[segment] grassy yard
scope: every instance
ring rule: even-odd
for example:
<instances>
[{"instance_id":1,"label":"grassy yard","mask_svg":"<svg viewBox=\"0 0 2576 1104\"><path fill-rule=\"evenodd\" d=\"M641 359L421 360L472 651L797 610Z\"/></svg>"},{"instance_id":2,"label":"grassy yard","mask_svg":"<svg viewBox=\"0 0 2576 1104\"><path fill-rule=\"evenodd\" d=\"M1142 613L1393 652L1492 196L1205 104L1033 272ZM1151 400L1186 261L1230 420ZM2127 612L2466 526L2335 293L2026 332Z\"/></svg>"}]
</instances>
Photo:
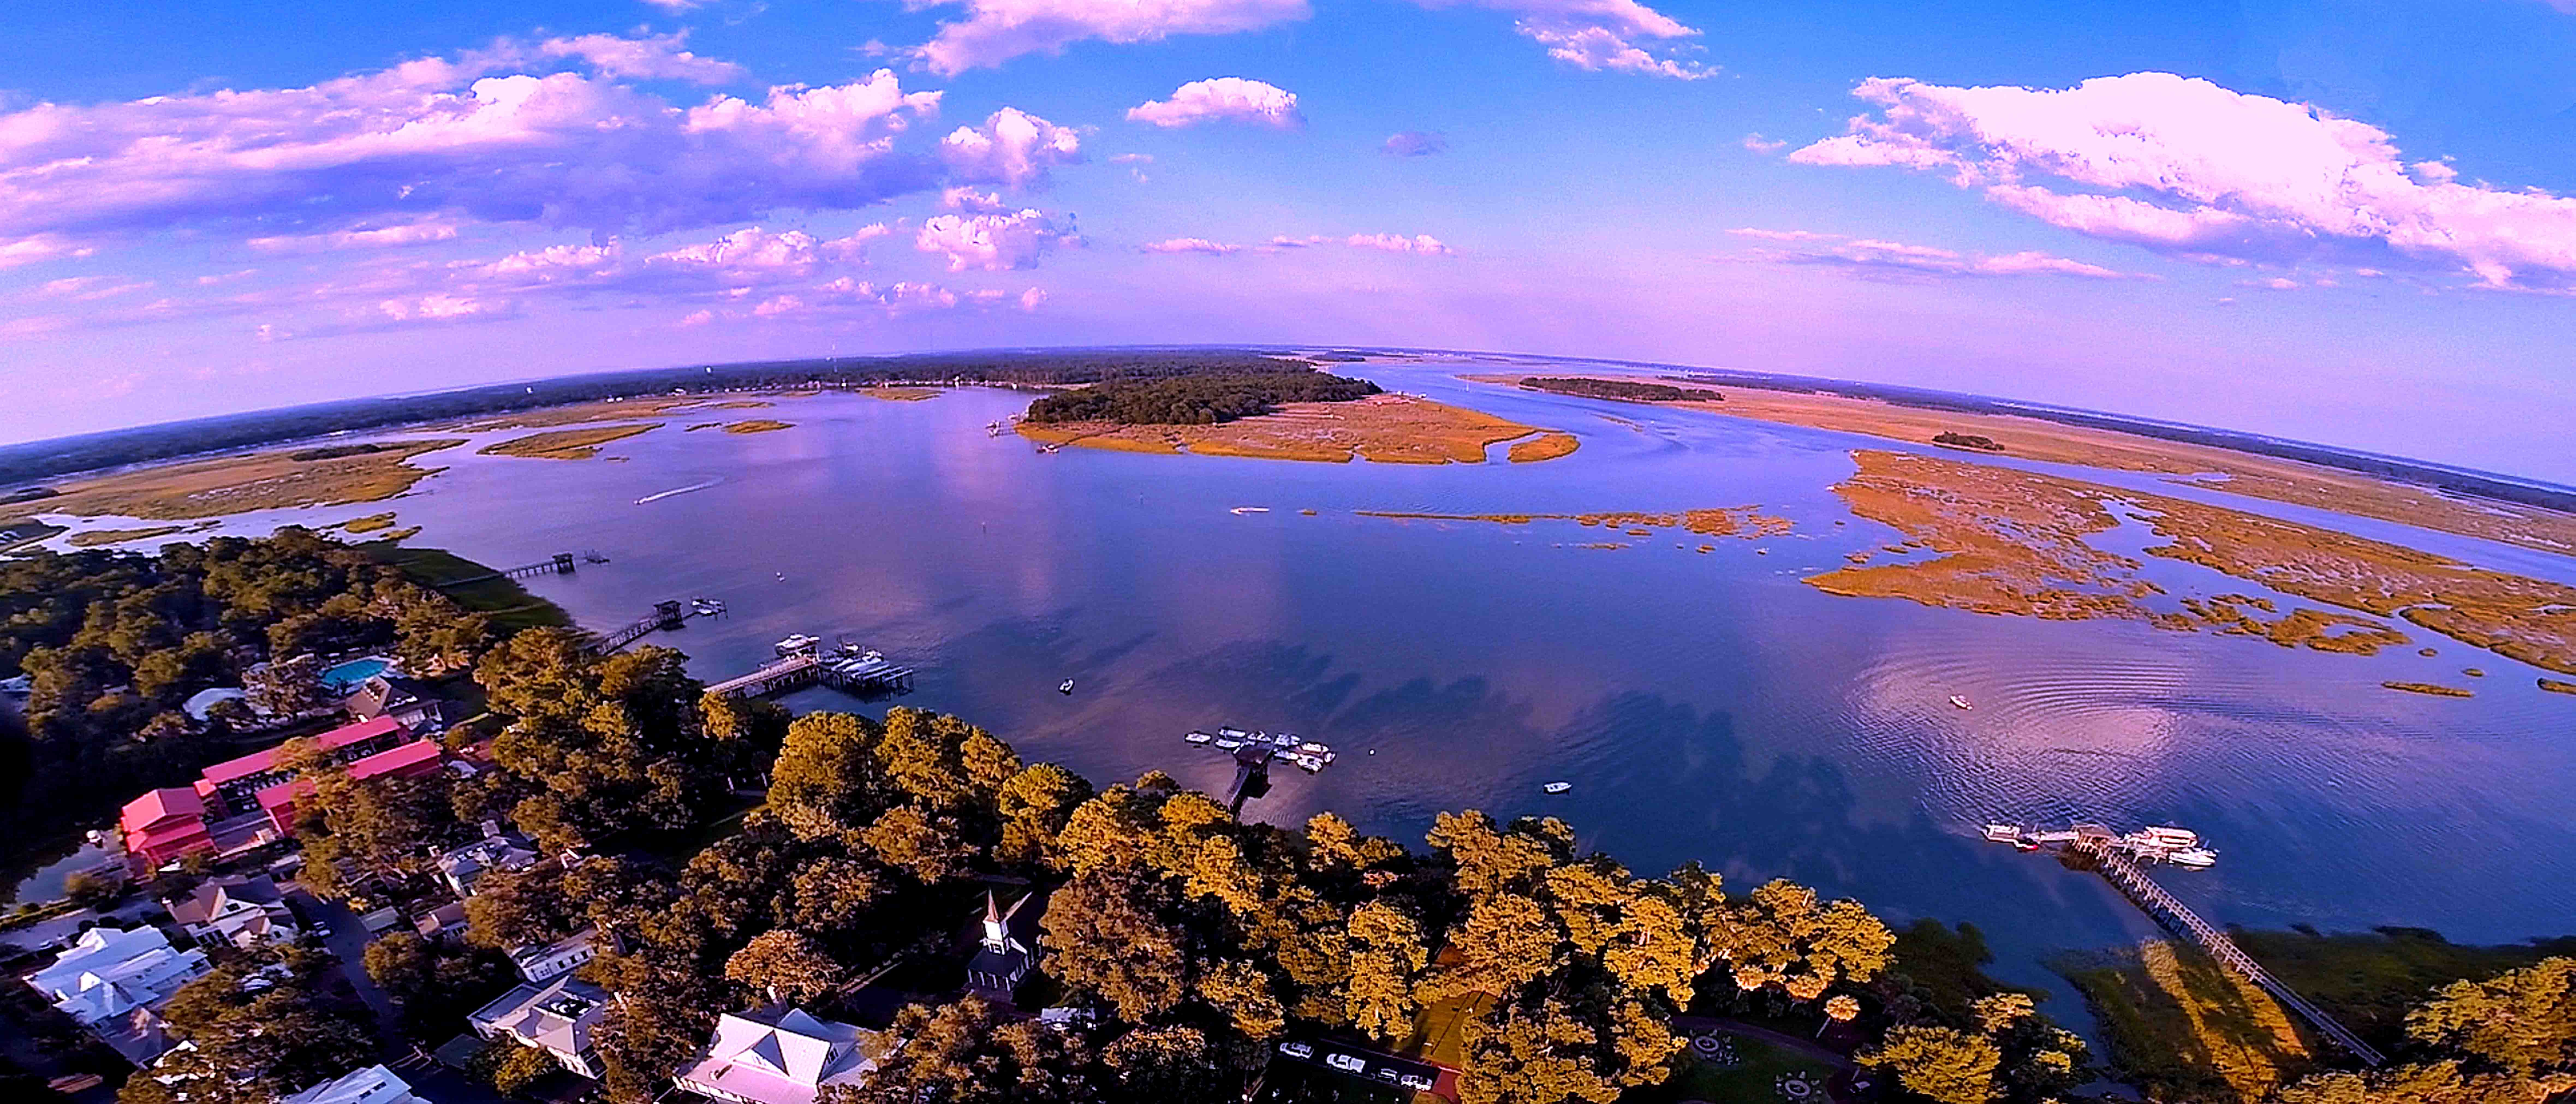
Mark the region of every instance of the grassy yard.
<instances>
[{"instance_id":1,"label":"grassy yard","mask_svg":"<svg viewBox=\"0 0 2576 1104\"><path fill-rule=\"evenodd\" d=\"M420 584L440 589L468 609L489 614L496 629L506 633L533 627L571 627L571 620L561 608L528 592L516 579L495 578L460 586L448 586L456 581L491 574L493 569L439 549L405 547L389 542L373 542L356 545L383 563L396 567Z\"/></svg>"},{"instance_id":2,"label":"grassy yard","mask_svg":"<svg viewBox=\"0 0 2576 1104\"><path fill-rule=\"evenodd\" d=\"M1663 1084L1632 1090L1621 1097L1621 1104L1674 1104L1681 1101L1707 1101L1713 1104L1769 1104L1783 1100L1773 1086L1781 1075L1794 1072L1805 1074L1811 1082L1821 1087L1835 1072L1828 1064L1751 1039L1731 1036L1739 1063L1729 1068L1694 1060L1684 1055L1674 1075ZM1817 1104L1826 1104L1821 1092L1811 1099Z\"/></svg>"},{"instance_id":3,"label":"grassy yard","mask_svg":"<svg viewBox=\"0 0 2576 1104\"><path fill-rule=\"evenodd\" d=\"M2268 997L2193 947L2153 939L2132 950L2074 956L2060 961L2056 968L2083 993L2103 1028L2118 1079L2137 1088L2150 1101L2202 1104L2251 1104L2264 1098L2274 1086L2298 1076L2313 1066L2312 1052L2287 1013Z\"/></svg>"}]
</instances>

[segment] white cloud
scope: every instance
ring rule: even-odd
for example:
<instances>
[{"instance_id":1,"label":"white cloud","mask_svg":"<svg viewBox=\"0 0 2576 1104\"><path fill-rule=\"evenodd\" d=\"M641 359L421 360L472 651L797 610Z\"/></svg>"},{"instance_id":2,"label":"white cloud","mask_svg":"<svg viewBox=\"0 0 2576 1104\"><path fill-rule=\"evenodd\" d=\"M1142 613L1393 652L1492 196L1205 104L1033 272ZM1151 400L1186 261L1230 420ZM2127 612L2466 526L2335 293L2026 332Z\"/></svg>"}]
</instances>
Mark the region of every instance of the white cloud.
<instances>
[{"instance_id":1,"label":"white cloud","mask_svg":"<svg viewBox=\"0 0 2576 1104\"><path fill-rule=\"evenodd\" d=\"M2030 250L1997 255L1968 253L1879 239L1855 239L1836 234L1742 228L1729 233L1766 240L1796 243L1818 243L1800 250L1765 248L1753 250L1748 259L1766 263L1834 268L1862 276L1936 277L2002 277L2052 275L2096 279L2151 279L2155 277L2122 272L2070 258Z\"/></svg>"},{"instance_id":2,"label":"white cloud","mask_svg":"<svg viewBox=\"0 0 2576 1104\"><path fill-rule=\"evenodd\" d=\"M1024 312L1034 312L1050 297L1044 289L1037 287L1029 287L1021 293L1017 301L1020 309Z\"/></svg>"},{"instance_id":3,"label":"white cloud","mask_svg":"<svg viewBox=\"0 0 2576 1104\"><path fill-rule=\"evenodd\" d=\"M1057 54L1073 43L1090 40L1121 44L1159 41L1169 36L1238 33L1306 18L1311 13L1305 0L964 0L967 12L963 20L943 23L933 40L908 52L932 72L951 77L970 69L993 66L1026 54Z\"/></svg>"},{"instance_id":4,"label":"white cloud","mask_svg":"<svg viewBox=\"0 0 2576 1104\"><path fill-rule=\"evenodd\" d=\"M1448 145L1446 134L1439 132L1403 131L1391 135L1381 144L1380 151L1390 156L1403 157L1429 156L1446 152Z\"/></svg>"},{"instance_id":5,"label":"white cloud","mask_svg":"<svg viewBox=\"0 0 2576 1104\"><path fill-rule=\"evenodd\" d=\"M1209 121L1226 120L1291 130L1304 124L1295 94L1267 83L1235 76L1189 82L1180 86L1168 100L1149 101L1126 112L1127 119L1165 128L1181 127Z\"/></svg>"},{"instance_id":6,"label":"white cloud","mask_svg":"<svg viewBox=\"0 0 2576 1104\"><path fill-rule=\"evenodd\" d=\"M1712 76L1716 71L1702 64L1675 56L1683 43L1702 32L1634 0L1416 0L1428 7L1448 7L1458 2L1517 15L1516 31L1546 47L1551 58L1586 71L1612 71L1689 80Z\"/></svg>"},{"instance_id":7,"label":"white cloud","mask_svg":"<svg viewBox=\"0 0 2576 1104\"><path fill-rule=\"evenodd\" d=\"M2454 168L2437 162L2404 162L2389 133L2316 107L2231 91L2208 81L2160 72L2091 79L2072 89L1960 88L1878 77L1861 83L1855 94L1880 110L1852 119L1847 133L1797 150L1791 160L1804 164L1946 170L1955 185L1978 189L2004 207L2080 233L2208 261L2289 264L2312 259L2387 267L2393 260L2465 272L2489 288L2576 289L2576 199L2457 181Z\"/></svg>"},{"instance_id":8,"label":"white cloud","mask_svg":"<svg viewBox=\"0 0 2576 1104\"><path fill-rule=\"evenodd\" d=\"M1079 240L1068 228L1059 228L1047 215L1035 209L1024 209L1017 212L962 215L945 213L926 220L915 237L915 247L918 252L945 255L951 272L974 270L999 271L1034 267L1042 254L1057 246L1078 244Z\"/></svg>"},{"instance_id":9,"label":"white cloud","mask_svg":"<svg viewBox=\"0 0 2576 1104\"><path fill-rule=\"evenodd\" d=\"M1191 253L1213 255L1227 255L1242 251L1244 247L1234 244L1220 243L1197 237L1177 237L1143 244L1138 248L1143 252L1153 254L1170 254Z\"/></svg>"},{"instance_id":10,"label":"white cloud","mask_svg":"<svg viewBox=\"0 0 2576 1104\"><path fill-rule=\"evenodd\" d=\"M1345 239L1345 244L1357 248L1364 248L1388 252L1430 255L1450 255L1456 251L1428 234L1409 237L1399 234L1378 233L1374 234L1354 234Z\"/></svg>"},{"instance_id":11,"label":"white cloud","mask_svg":"<svg viewBox=\"0 0 2576 1104\"><path fill-rule=\"evenodd\" d=\"M1761 154L1770 154L1786 147L1789 143L1785 141L1768 139L1757 132L1745 135L1740 144L1747 150Z\"/></svg>"},{"instance_id":12,"label":"white cloud","mask_svg":"<svg viewBox=\"0 0 2576 1104\"><path fill-rule=\"evenodd\" d=\"M245 243L250 249L265 253L298 254L341 250L390 248L450 241L458 238L459 226L454 220L440 217L424 217L382 225L364 224L347 229L316 234L267 236L248 238Z\"/></svg>"},{"instance_id":13,"label":"white cloud","mask_svg":"<svg viewBox=\"0 0 2576 1104\"><path fill-rule=\"evenodd\" d=\"M936 111L938 92L905 92L890 70L840 86L774 89L758 101L725 96L685 110L611 80L570 73L487 75L514 51L504 49L455 60L423 59L387 70L293 89L217 92L87 106L45 103L0 115L0 265L71 255L118 236L161 230L260 226L268 239L352 233L435 218L648 233L751 220L776 209L849 209L927 187L936 177L928 161L895 152L893 138Z\"/></svg>"},{"instance_id":14,"label":"white cloud","mask_svg":"<svg viewBox=\"0 0 2576 1104\"><path fill-rule=\"evenodd\" d=\"M726 84L744 77L743 67L729 62L701 57L684 49L686 32L669 35L624 38L604 33L546 40L539 51L547 56L581 58L605 76L633 79L673 79L708 85Z\"/></svg>"},{"instance_id":15,"label":"white cloud","mask_svg":"<svg viewBox=\"0 0 2576 1104\"><path fill-rule=\"evenodd\" d=\"M1155 159L1152 155L1139 153L1124 153L1110 157L1109 162L1119 164L1148 164L1153 163Z\"/></svg>"},{"instance_id":16,"label":"white cloud","mask_svg":"<svg viewBox=\"0 0 2576 1104\"><path fill-rule=\"evenodd\" d=\"M1044 185L1049 167L1082 161L1079 132L1007 106L991 115L982 128L960 127L941 141L940 157L961 180L1004 184L1016 188Z\"/></svg>"}]
</instances>

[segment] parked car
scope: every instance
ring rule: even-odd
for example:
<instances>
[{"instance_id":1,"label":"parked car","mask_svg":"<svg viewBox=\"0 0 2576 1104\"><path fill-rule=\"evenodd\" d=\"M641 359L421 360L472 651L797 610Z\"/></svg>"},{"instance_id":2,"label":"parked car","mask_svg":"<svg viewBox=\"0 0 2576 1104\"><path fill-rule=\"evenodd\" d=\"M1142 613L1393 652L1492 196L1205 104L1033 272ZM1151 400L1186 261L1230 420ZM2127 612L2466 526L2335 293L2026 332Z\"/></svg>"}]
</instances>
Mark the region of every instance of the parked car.
<instances>
[{"instance_id":1,"label":"parked car","mask_svg":"<svg viewBox=\"0 0 2576 1104\"><path fill-rule=\"evenodd\" d=\"M1420 1092L1429 1092L1436 1086L1433 1078L1417 1074L1404 1074L1400 1079L1401 1086L1409 1090Z\"/></svg>"},{"instance_id":2,"label":"parked car","mask_svg":"<svg viewBox=\"0 0 2576 1104\"><path fill-rule=\"evenodd\" d=\"M1351 1073L1360 1073L1366 1070L1367 1062L1360 1057L1339 1053L1326 1055L1324 1062L1329 1067Z\"/></svg>"},{"instance_id":3,"label":"parked car","mask_svg":"<svg viewBox=\"0 0 2576 1104\"><path fill-rule=\"evenodd\" d=\"M1301 1041L1290 1041L1279 1044L1278 1048L1279 1052L1290 1057L1305 1060L1311 1060L1314 1054L1314 1049L1311 1044Z\"/></svg>"},{"instance_id":4,"label":"parked car","mask_svg":"<svg viewBox=\"0 0 2576 1104\"><path fill-rule=\"evenodd\" d=\"M1392 1068L1382 1067L1374 1071L1373 1075L1377 1081L1392 1085L1399 1082L1399 1072Z\"/></svg>"}]
</instances>

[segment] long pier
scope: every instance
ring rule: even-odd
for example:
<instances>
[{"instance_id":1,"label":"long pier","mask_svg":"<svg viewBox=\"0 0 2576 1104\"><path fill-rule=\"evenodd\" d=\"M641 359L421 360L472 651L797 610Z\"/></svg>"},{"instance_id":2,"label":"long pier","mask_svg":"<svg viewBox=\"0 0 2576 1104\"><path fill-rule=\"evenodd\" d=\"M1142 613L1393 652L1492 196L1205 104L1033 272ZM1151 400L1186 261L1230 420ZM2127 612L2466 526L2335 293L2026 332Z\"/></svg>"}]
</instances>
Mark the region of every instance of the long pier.
<instances>
[{"instance_id":1,"label":"long pier","mask_svg":"<svg viewBox=\"0 0 2576 1104\"><path fill-rule=\"evenodd\" d=\"M705 692L727 698L766 697L815 685L825 685L848 692L862 692L879 689L908 690L914 674L913 669L880 661L869 663L827 659L812 651L799 651L759 667L751 672L709 685Z\"/></svg>"},{"instance_id":2,"label":"long pier","mask_svg":"<svg viewBox=\"0 0 2576 1104\"><path fill-rule=\"evenodd\" d=\"M2233 970L2307 1022L2323 1036L2370 1067L2385 1065L2386 1058L2346 1027L2294 991L2236 945L2225 934L2192 911L2152 879L2128 856L2101 839L2088 838L2074 842L2071 849L2089 859L2097 871L2143 911L2168 929L2195 942L2220 963Z\"/></svg>"},{"instance_id":3,"label":"long pier","mask_svg":"<svg viewBox=\"0 0 2576 1104\"><path fill-rule=\"evenodd\" d=\"M594 551L557 553L546 560L449 581L437 585L442 589L498 579L517 579L549 574L575 574L579 563L602 564L610 562L606 556Z\"/></svg>"}]
</instances>

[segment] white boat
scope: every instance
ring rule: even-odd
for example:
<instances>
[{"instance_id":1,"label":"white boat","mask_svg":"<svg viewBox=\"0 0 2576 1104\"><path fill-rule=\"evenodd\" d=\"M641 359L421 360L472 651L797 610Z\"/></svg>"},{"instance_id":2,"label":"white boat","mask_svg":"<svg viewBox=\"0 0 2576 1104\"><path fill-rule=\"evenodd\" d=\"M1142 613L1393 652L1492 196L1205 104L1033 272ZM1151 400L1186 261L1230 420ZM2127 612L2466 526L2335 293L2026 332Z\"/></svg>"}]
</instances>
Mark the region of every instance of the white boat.
<instances>
[{"instance_id":1,"label":"white boat","mask_svg":"<svg viewBox=\"0 0 2576 1104\"><path fill-rule=\"evenodd\" d=\"M1287 752L1280 757L1310 773L1319 773L1325 764L1321 758L1300 752Z\"/></svg>"},{"instance_id":2,"label":"white boat","mask_svg":"<svg viewBox=\"0 0 2576 1104\"><path fill-rule=\"evenodd\" d=\"M1333 749L1324 744L1308 741L1296 745L1296 751L1314 755L1329 755Z\"/></svg>"},{"instance_id":3,"label":"white boat","mask_svg":"<svg viewBox=\"0 0 2576 1104\"><path fill-rule=\"evenodd\" d=\"M1243 515L1270 512L1270 508L1254 506L1242 506L1231 509L1231 513L1239 516Z\"/></svg>"},{"instance_id":4,"label":"white boat","mask_svg":"<svg viewBox=\"0 0 2576 1104\"><path fill-rule=\"evenodd\" d=\"M1060 683L1058 688L1061 694L1070 695L1073 691L1075 687L1075 680L1071 679L1067 679Z\"/></svg>"},{"instance_id":5,"label":"white boat","mask_svg":"<svg viewBox=\"0 0 2576 1104\"><path fill-rule=\"evenodd\" d=\"M1229 737L1235 739L1239 744L1253 735L1249 731L1233 727L1220 727L1217 731L1217 735L1221 737Z\"/></svg>"},{"instance_id":6,"label":"white boat","mask_svg":"<svg viewBox=\"0 0 2576 1104\"><path fill-rule=\"evenodd\" d=\"M1552 795L1567 793L1572 787L1572 783L1565 781L1557 781L1544 784L1541 788L1544 793Z\"/></svg>"},{"instance_id":7,"label":"white boat","mask_svg":"<svg viewBox=\"0 0 2576 1104\"><path fill-rule=\"evenodd\" d=\"M1216 738L1212 735L1202 731L1191 731L1184 736L1185 742L1201 745L1209 744Z\"/></svg>"},{"instance_id":8,"label":"white boat","mask_svg":"<svg viewBox=\"0 0 2576 1104\"><path fill-rule=\"evenodd\" d=\"M1220 735L1213 742L1213 747L1220 750L1235 750L1244 746L1244 740L1228 736Z\"/></svg>"},{"instance_id":9,"label":"white boat","mask_svg":"<svg viewBox=\"0 0 2576 1104\"><path fill-rule=\"evenodd\" d=\"M2200 837L2192 830L2169 826L2151 826L2141 831L2139 835L2154 844L2172 848L2192 848L2200 845Z\"/></svg>"},{"instance_id":10,"label":"white boat","mask_svg":"<svg viewBox=\"0 0 2576 1104\"><path fill-rule=\"evenodd\" d=\"M2195 870L2206 869L2214 865L2217 856L2214 850L2201 847L2186 847L2172 852L2167 860L2182 868Z\"/></svg>"},{"instance_id":11,"label":"white boat","mask_svg":"<svg viewBox=\"0 0 2576 1104\"><path fill-rule=\"evenodd\" d=\"M1948 700L1955 707L1962 710L1968 710L1973 708L1968 699L1960 695L1951 695Z\"/></svg>"},{"instance_id":12,"label":"white boat","mask_svg":"<svg viewBox=\"0 0 2576 1104\"><path fill-rule=\"evenodd\" d=\"M1984 839L1994 842L2012 843L2018 841L2022 835L2022 829L2018 825L1990 823L1983 826Z\"/></svg>"},{"instance_id":13,"label":"white boat","mask_svg":"<svg viewBox=\"0 0 2576 1104\"><path fill-rule=\"evenodd\" d=\"M814 636L799 633L783 638L774 644L774 650L781 658L814 651L822 642Z\"/></svg>"}]
</instances>

